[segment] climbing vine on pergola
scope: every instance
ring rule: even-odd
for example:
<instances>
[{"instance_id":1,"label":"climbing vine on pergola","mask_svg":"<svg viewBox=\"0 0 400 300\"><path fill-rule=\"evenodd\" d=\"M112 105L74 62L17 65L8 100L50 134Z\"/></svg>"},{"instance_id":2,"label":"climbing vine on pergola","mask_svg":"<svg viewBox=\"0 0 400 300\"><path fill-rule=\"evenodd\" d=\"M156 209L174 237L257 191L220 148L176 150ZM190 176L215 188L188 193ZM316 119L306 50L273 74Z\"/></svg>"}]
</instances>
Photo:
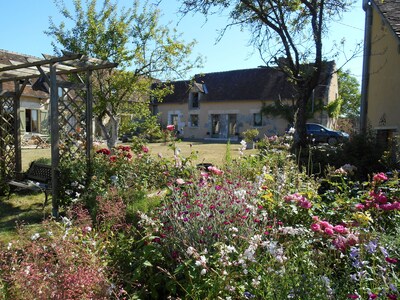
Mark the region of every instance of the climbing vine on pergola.
<instances>
[{"instance_id":1,"label":"climbing vine on pergola","mask_svg":"<svg viewBox=\"0 0 400 300\"><path fill-rule=\"evenodd\" d=\"M57 217L59 208L60 187L58 174L60 162L65 158L86 157L86 175L90 176L91 151L93 140L93 133L92 86L91 75L94 70L114 68L116 64L72 53L63 53L63 56L59 57L44 55L44 59L38 59L31 57L24 57L24 61L17 61L9 60L9 64L0 64L0 186L4 186L8 180L15 179L22 170L21 156L20 107L20 98L27 85L33 83L32 87L49 93L50 102L49 119L51 150L52 182L51 181L53 215ZM5 82L9 86L11 81L13 88L4 89Z\"/></svg>"}]
</instances>

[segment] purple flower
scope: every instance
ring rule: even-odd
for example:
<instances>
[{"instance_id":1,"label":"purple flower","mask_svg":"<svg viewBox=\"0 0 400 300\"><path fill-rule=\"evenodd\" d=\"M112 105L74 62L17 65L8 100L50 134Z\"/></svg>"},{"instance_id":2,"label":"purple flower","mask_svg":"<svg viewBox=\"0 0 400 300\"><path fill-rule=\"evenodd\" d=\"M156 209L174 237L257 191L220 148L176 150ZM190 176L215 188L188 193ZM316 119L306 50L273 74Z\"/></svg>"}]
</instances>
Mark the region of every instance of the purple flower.
<instances>
[{"instance_id":1,"label":"purple flower","mask_svg":"<svg viewBox=\"0 0 400 300\"><path fill-rule=\"evenodd\" d=\"M364 245L365 249L371 254L375 253L378 246L378 245L377 241L369 241L369 243Z\"/></svg>"}]
</instances>

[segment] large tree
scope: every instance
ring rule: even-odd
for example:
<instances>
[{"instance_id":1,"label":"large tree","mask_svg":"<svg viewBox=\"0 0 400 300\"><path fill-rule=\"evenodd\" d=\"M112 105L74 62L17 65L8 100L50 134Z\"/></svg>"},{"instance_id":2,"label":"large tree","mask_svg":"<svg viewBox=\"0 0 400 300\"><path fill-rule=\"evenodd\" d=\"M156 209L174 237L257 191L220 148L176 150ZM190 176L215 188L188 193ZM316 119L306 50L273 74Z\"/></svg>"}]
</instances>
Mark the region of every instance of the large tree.
<instances>
[{"instance_id":1,"label":"large tree","mask_svg":"<svg viewBox=\"0 0 400 300\"><path fill-rule=\"evenodd\" d=\"M360 91L360 85L357 79L353 76L351 74L349 70L343 71L339 70L338 73L339 95L343 100L340 113L343 117L351 119L358 119L360 115L361 96Z\"/></svg>"},{"instance_id":2,"label":"large tree","mask_svg":"<svg viewBox=\"0 0 400 300\"><path fill-rule=\"evenodd\" d=\"M50 16L50 25L46 33L54 38L53 47L56 54L60 54L64 50L118 63L118 69L110 71L99 71L94 74L94 110L97 122L102 130L103 135L107 140L108 147L113 147L117 140L118 129L121 112L135 114L142 119L146 116L150 117L149 102L154 91L150 88L155 78L162 79L175 79L183 76L187 71L200 64L200 58L189 59L195 42L186 43L182 41L175 30L159 23L160 11L153 5L147 2L142 5L135 0L130 8L119 8L116 1L103 0L99 4L97 0L85 0L83 5L81 0L73 0L73 13L63 0L54 0L65 21L56 25ZM160 96L167 90L157 91L156 96Z\"/></svg>"},{"instance_id":3,"label":"large tree","mask_svg":"<svg viewBox=\"0 0 400 300\"><path fill-rule=\"evenodd\" d=\"M306 145L306 106L316 86L320 84L321 76L325 58L322 44L324 35L327 31L327 24L331 19L340 17L345 10L350 7L350 0L182 0L181 12L185 14L197 12L207 15L218 12L229 12L230 22L225 29L236 25L248 29L251 33L250 42L256 47L266 64L274 63L281 70L285 73L296 89L297 93L295 97L295 144L296 148Z\"/></svg>"}]
</instances>

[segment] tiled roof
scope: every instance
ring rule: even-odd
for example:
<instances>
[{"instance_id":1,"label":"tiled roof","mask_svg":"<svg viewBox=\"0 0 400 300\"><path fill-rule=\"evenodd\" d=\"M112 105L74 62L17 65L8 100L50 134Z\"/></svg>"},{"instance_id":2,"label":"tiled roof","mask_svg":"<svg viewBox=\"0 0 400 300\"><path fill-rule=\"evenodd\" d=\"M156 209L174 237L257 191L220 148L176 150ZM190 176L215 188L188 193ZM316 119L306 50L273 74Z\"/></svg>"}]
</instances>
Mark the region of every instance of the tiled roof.
<instances>
[{"instance_id":1,"label":"tiled roof","mask_svg":"<svg viewBox=\"0 0 400 300\"><path fill-rule=\"evenodd\" d=\"M29 56L30 55L21 54L4 50L0 49L0 64L3 65L11 65L11 61L15 61L23 63L27 63L29 58L39 59L37 57ZM49 95L40 91L36 91L32 90L30 86L26 86L23 92L23 96L27 96L37 98L42 98L44 99L49 97ZM4 82L2 85L2 90L14 91L14 84L13 80L8 82ZM33 81L32 84L34 83Z\"/></svg>"},{"instance_id":2,"label":"tiled roof","mask_svg":"<svg viewBox=\"0 0 400 300\"><path fill-rule=\"evenodd\" d=\"M257 68L210 73L196 75L194 79L195 83L205 85L207 93L202 97L202 101L210 101L217 102L221 101L252 100L259 100L264 101L282 99L293 99L296 93L292 85L288 82L284 73L273 67L261 67ZM191 81L176 81L171 83L174 85L174 93L164 98L163 103L183 103L188 101L188 94L192 84ZM330 73L334 66L334 62L329 62ZM320 84L327 84L326 80Z\"/></svg>"},{"instance_id":3,"label":"tiled roof","mask_svg":"<svg viewBox=\"0 0 400 300\"><path fill-rule=\"evenodd\" d=\"M380 11L394 31L396 35L400 38L400 0L375 0L374 2Z\"/></svg>"}]
</instances>

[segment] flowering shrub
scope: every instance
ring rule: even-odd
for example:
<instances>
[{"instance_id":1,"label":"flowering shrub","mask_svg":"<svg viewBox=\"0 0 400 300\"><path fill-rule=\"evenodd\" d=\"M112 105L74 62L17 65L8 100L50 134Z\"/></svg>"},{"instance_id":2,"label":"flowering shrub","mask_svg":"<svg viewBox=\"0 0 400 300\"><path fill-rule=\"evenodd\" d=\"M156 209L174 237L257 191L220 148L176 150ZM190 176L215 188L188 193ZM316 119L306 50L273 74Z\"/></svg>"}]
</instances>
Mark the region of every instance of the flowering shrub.
<instances>
[{"instance_id":1,"label":"flowering shrub","mask_svg":"<svg viewBox=\"0 0 400 300\"><path fill-rule=\"evenodd\" d=\"M63 224L48 222L38 234L20 233L25 239L23 244L4 245L0 251L0 287L9 299L86 299L158 299L162 298L223 299L399 299L400 238L399 213L400 192L398 174L375 173L368 182L357 182L353 177L356 170L350 165L329 169L325 178L314 178L300 171L287 149L275 137L268 140L268 151L262 151L257 155L230 160L226 167L213 166L198 171L190 165L190 159L181 158L176 143L171 146L175 156L173 160L151 156L148 148L141 144L113 149L97 149L94 159L93 177L87 182L78 177L69 183L70 196L77 199ZM160 205L147 212L140 211L132 218L132 197L137 191L146 192L151 190L164 195Z\"/></svg>"},{"instance_id":2,"label":"flowering shrub","mask_svg":"<svg viewBox=\"0 0 400 300\"><path fill-rule=\"evenodd\" d=\"M7 248L1 251L2 264L1 273L9 288L10 299L88 299L92 298L101 299L108 299L111 294L111 285L108 280L106 263L99 254L102 245L97 244L95 237L91 231L91 227L86 227L85 232L69 226L67 219L64 226L51 223L44 224L45 233L36 233L30 236L30 240L17 241L9 244ZM19 233L21 237L27 236L23 231Z\"/></svg>"}]
</instances>

